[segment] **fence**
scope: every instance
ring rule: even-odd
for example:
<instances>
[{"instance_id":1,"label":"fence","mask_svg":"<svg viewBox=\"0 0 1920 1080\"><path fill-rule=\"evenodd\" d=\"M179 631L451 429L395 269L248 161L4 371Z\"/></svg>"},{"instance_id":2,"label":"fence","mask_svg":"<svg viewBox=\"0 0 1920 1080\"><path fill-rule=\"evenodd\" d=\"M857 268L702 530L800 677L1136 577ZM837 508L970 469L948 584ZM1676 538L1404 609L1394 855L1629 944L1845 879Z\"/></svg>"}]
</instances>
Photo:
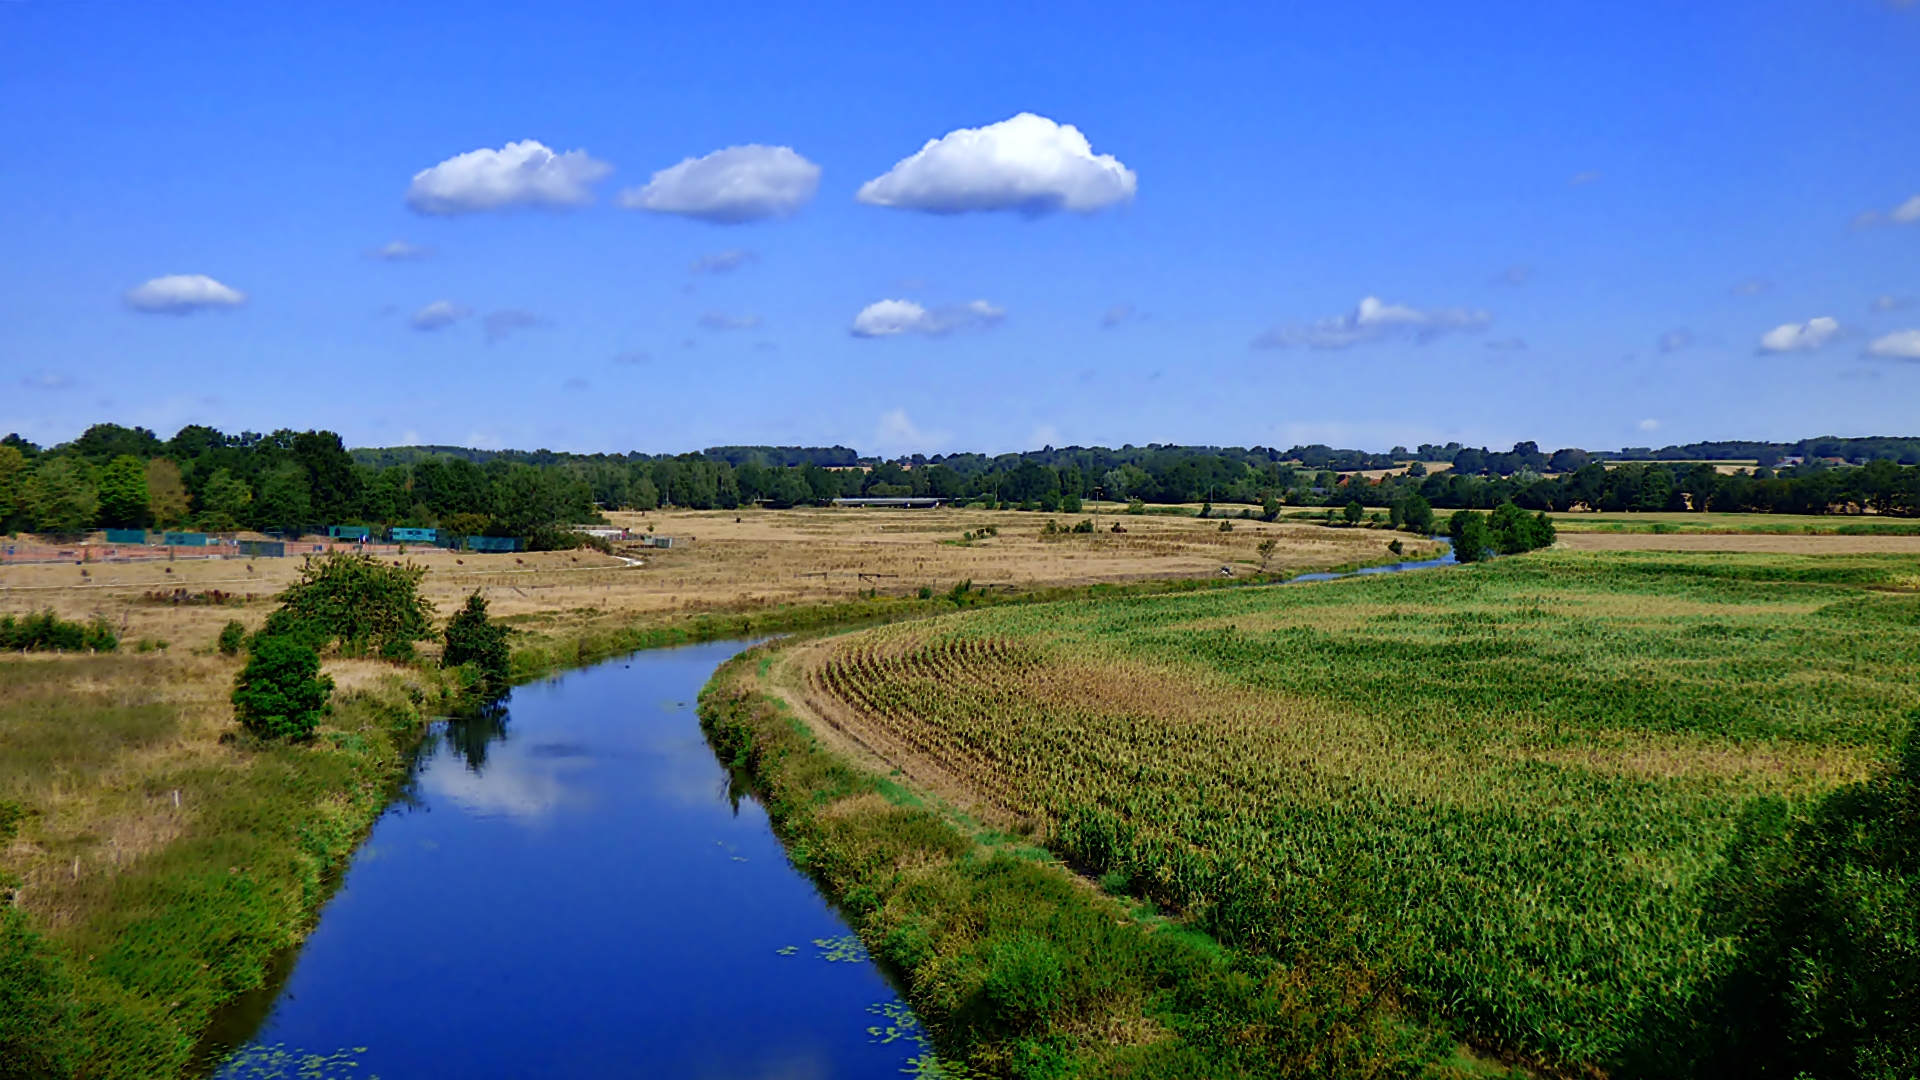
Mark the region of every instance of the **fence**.
<instances>
[{"instance_id":1,"label":"fence","mask_svg":"<svg viewBox=\"0 0 1920 1080\"><path fill-rule=\"evenodd\" d=\"M166 546L202 547L209 544L208 534L195 532L165 532L163 541Z\"/></svg>"},{"instance_id":2,"label":"fence","mask_svg":"<svg viewBox=\"0 0 1920 1080\"><path fill-rule=\"evenodd\" d=\"M237 540L236 544L238 553L246 557L270 557L277 558L285 556L285 543L280 541Z\"/></svg>"},{"instance_id":3,"label":"fence","mask_svg":"<svg viewBox=\"0 0 1920 1080\"><path fill-rule=\"evenodd\" d=\"M520 539L511 537L495 537L471 536L464 539L463 543L466 550L483 553L510 553L522 550Z\"/></svg>"},{"instance_id":4,"label":"fence","mask_svg":"<svg viewBox=\"0 0 1920 1080\"><path fill-rule=\"evenodd\" d=\"M145 545L147 541L147 534L145 529L110 529L105 529L105 541L110 544L135 545Z\"/></svg>"}]
</instances>

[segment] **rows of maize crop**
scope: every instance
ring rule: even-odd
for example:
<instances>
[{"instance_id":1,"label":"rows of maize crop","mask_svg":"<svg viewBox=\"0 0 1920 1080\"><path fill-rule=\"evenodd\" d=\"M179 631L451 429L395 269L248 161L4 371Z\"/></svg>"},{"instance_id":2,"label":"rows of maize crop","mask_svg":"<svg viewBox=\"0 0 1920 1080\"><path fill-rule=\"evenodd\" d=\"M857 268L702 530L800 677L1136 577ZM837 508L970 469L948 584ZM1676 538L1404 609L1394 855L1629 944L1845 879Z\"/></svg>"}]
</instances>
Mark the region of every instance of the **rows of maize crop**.
<instances>
[{"instance_id":1,"label":"rows of maize crop","mask_svg":"<svg viewBox=\"0 0 1920 1080\"><path fill-rule=\"evenodd\" d=\"M815 683L889 735L1033 819L1061 854L1174 908L1230 943L1284 956L1335 950L1394 970L1410 1003L1458 1022L1476 1038L1551 1060L1607 1065L1703 986L1728 947L1702 924L1702 898L1742 810L1758 796L1809 800L1883 761L1920 699L1920 600L1915 559L1536 554L1469 569L1230 592L986 610L854 636L814 672Z\"/></svg>"}]
</instances>

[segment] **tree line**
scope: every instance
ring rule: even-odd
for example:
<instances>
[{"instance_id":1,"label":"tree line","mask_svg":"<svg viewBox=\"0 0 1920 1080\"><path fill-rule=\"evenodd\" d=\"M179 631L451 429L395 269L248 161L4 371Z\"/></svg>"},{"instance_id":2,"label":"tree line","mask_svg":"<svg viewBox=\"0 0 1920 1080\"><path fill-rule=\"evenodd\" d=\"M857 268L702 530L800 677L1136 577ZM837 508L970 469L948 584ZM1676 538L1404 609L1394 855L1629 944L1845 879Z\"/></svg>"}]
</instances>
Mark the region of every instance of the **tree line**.
<instances>
[{"instance_id":1,"label":"tree line","mask_svg":"<svg viewBox=\"0 0 1920 1080\"><path fill-rule=\"evenodd\" d=\"M1324 446L1230 448L1163 445L1047 448L1023 453L864 458L846 447L724 447L676 455L495 451L433 446L348 451L338 435L323 431L230 434L193 424L164 440L145 428L99 423L69 443L43 449L14 435L0 441L0 530L74 535L98 527L287 531L329 525L437 527L462 535L551 536L563 525L595 521L600 510L819 506L841 497L930 496L985 505L1073 513L1089 498L1138 504L1213 503L1258 506L1271 517L1283 506L1394 508L1416 495L1430 508L1490 510L1509 502L1529 511L1732 511L1766 513L1920 513L1920 466L1900 463L1910 452L1920 461L1920 439L1808 440L1800 444L1691 444L1689 451L1796 449L1796 464L1750 466L1726 475L1702 460L1616 460L1571 447L1548 452L1527 441L1501 452L1452 444L1377 454ZM1362 470L1400 470L1379 479L1359 475ZM1856 464L1838 464L1846 451L1857 451Z\"/></svg>"}]
</instances>

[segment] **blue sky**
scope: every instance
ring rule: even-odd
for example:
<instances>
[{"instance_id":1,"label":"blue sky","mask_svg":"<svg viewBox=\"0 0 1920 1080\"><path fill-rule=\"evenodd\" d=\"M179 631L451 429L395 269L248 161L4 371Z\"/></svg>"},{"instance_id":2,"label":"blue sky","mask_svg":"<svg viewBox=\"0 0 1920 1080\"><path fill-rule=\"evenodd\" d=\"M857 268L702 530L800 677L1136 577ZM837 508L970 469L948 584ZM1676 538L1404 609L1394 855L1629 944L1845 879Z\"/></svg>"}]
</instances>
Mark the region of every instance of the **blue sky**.
<instances>
[{"instance_id":1,"label":"blue sky","mask_svg":"<svg viewBox=\"0 0 1920 1080\"><path fill-rule=\"evenodd\" d=\"M0 429L58 442L100 419L153 427L334 428L353 445L425 443L670 452L723 443L848 444L870 452L1024 449L1045 443L1414 444L1422 441L1610 447L1708 439L1920 433L1920 4L1867 0L1674 4L1012 5L271 4L0 0L0 421ZM495 207L462 161L530 141L567 158ZM1041 147L1010 165L989 151L1023 112L1045 119ZM731 203L711 186L726 164L769 190ZM752 154L657 178L680 163L744 145ZM931 159L900 166L928 142L957 132ZM371 257L396 241L425 257Z\"/></svg>"}]
</instances>

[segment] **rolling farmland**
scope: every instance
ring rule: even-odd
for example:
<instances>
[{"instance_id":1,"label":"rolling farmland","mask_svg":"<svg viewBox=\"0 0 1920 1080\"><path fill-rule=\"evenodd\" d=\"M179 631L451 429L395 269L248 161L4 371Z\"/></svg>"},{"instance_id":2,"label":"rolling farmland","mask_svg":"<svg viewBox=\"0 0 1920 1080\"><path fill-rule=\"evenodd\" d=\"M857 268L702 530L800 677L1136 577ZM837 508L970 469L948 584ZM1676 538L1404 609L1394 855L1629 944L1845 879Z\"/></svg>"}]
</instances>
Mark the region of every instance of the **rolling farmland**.
<instances>
[{"instance_id":1,"label":"rolling farmland","mask_svg":"<svg viewBox=\"0 0 1920 1080\"><path fill-rule=\"evenodd\" d=\"M1392 973L1410 1009L1449 1021L1478 1043L1545 1064L1618 1066L1695 1005L1733 947L1703 919L1742 817L1761 805L1802 807L1887 765L1920 697L1920 569L1910 557L1547 552L1463 570L1229 592L994 609L862 633L805 653L800 695L849 736L914 779L1032 832L1110 889L1149 898L1231 945L1275 957L1354 957Z\"/></svg>"}]
</instances>

